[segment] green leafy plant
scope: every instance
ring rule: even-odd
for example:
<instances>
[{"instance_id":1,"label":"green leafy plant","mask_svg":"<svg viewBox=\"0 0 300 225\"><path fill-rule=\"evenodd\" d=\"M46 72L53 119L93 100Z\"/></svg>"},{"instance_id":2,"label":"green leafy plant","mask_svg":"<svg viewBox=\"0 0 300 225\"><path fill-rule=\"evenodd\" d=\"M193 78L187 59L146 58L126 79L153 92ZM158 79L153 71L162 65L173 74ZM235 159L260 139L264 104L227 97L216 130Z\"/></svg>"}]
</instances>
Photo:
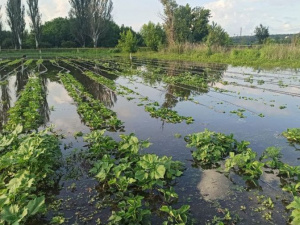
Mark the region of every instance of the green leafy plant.
<instances>
[{"instance_id":1,"label":"green leafy plant","mask_svg":"<svg viewBox=\"0 0 300 225\"><path fill-rule=\"evenodd\" d=\"M187 224L188 220L188 215L190 207L189 205L183 205L182 207L178 209L174 209L170 206L163 206L160 208L160 212L161 211L168 214L168 221L166 221L162 224L166 225L170 223L169 222L172 224L176 224L180 225Z\"/></svg>"},{"instance_id":2,"label":"green leafy plant","mask_svg":"<svg viewBox=\"0 0 300 225\"><path fill-rule=\"evenodd\" d=\"M0 141L1 145L0 149L0 170L1 174L0 179L0 210L1 216L0 223L15 224L23 224L32 216L45 211L45 196L38 192L40 188L53 186L55 175L55 168L59 166L59 159L61 156L58 139L53 135L48 134L49 130L45 130L38 133L26 134L21 134L23 130L22 126L16 126L16 128L12 133L6 134L0 134Z\"/></svg>"},{"instance_id":3,"label":"green leafy plant","mask_svg":"<svg viewBox=\"0 0 300 225\"><path fill-rule=\"evenodd\" d=\"M192 134L185 137L187 143L187 147L192 148L196 148L196 151L193 151L192 155L194 159L202 165L212 165L216 164L221 160L228 156L230 152L241 152L248 148L249 142L243 142L239 143L234 139L232 134L230 135L224 135L226 134L212 132L206 129L204 132Z\"/></svg>"},{"instance_id":4,"label":"green leafy plant","mask_svg":"<svg viewBox=\"0 0 300 225\"><path fill-rule=\"evenodd\" d=\"M168 123L181 123L184 119L188 125L194 122L194 119L191 117L180 116L177 112L167 108L157 108L153 106L146 106L145 109L145 111L149 112L151 116L157 118L161 118Z\"/></svg>"},{"instance_id":5,"label":"green leafy plant","mask_svg":"<svg viewBox=\"0 0 300 225\"><path fill-rule=\"evenodd\" d=\"M281 167L282 163L280 160L281 160L282 156L281 150L279 148L275 147L268 147L263 153L260 158L260 161L264 161L266 166L267 166L273 169L279 169Z\"/></svg>"},{"instance_id":6,"label":"green leafy plant","mask_svg":"<svg viewBox=\"0 0 300 225\"><path fill-rule=\"evenodd\" d=\"M121 201L118 205L119 210L117 212L113 211L111 216L109 219L109 224L150 224L148 220L146 219L150 216L151 212L151 211L143 208L142 200L145 198L141 196L131 196L125 198L125 201Z\"/></svg>"},{"instance_id":7,"label":"green leafy plant","mask_svg":"<svg viewBox=\"0 0 300 225\"><path fill-rule=\"evenodd\" d=\"M287 206L287 209L291 209L293 210L291 216L292 218L291 225L296 225L300 224L300 197L295 196L293 202Z\"/></svg>"},{"instance_id":8,"label":"green leafy plant","mask_svg":"<svg viewBox=\"0 0 300 225\"><path fill-rule=\"evenodd\" d=\"M297 143L300 144L300 129L298 128L290 128L292 129L287 129L287 131L283 132L282 135L287 138L287 140L293 143Z\"/></svg>"},{"instance_id":9,"label":"green leafy plant","mask_svg":"<svg viewBox=\"0 0 300 225\"><path fill-rule=\"evenodd\" d=\"M239 154L235 154L234 152L231 152L229 156L231 156L226 160L225 165L225 171L229 172L231 169L235 169L235 171L242 175L245 180L250 181L256 184L256 180L259 179L263 172L264 163L255 160L256 158L256 153L251 150L252 149L247 149L247 150Z\"/></svg>"}]
</instances>

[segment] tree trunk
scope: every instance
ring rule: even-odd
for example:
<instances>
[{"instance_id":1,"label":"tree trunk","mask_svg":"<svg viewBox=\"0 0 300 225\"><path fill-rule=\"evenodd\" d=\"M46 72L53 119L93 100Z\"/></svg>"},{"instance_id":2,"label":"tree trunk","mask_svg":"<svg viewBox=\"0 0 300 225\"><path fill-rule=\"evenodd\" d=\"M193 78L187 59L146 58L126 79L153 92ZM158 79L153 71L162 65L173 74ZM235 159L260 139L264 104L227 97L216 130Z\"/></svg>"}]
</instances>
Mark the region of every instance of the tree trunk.
<instances>
[{"instance_id":1,"label":"tree trunk","mask_svg":"<svg viewBox=\"0 0 300 225\"><path fill-rule=\"evenodd\" d=\"M22 41L19 35L18 37L19 47L21 51L22 49Z\"/></svg>"},{"instance_id":2,"label":"tree trunk","mask_svg":"<svg viewBox=\"0 0 300 225\"><path fill-rule=\"evenodd\" d=\"M39 43L36 37L35 39L36 45L36 49L40 48L39 47Z\"/></svg>"},{"instance_id":3,"label":"tree trunk","mask_svg":"<svg viewBox=\"0 0 300 225\"><path fill-rule=\"evenodd\" d=\"M92 39L93 39L94 47L95 48L97 48L98 36L96 35L94 35Z\"/></svg>"}]
</instances>

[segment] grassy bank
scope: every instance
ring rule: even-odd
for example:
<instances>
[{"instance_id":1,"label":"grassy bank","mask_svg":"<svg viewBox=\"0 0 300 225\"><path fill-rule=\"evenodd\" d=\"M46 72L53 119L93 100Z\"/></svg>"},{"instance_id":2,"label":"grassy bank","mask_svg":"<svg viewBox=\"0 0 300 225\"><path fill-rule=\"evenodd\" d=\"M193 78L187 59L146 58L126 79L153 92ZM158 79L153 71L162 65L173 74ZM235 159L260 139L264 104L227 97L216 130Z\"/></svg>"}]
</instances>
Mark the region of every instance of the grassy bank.
<instances>
[{"instance_id":1,"label":"grassy bank","mask_svg":"<svg viewBox=\"0 0 300 225\"><path fill-rule=\"evenodd\" d=\"M215 47L209 48L204 45L194 45L189 44L185 45L178 45L171 48L162 50L158 52L146 51L142 48L137 52L132 55L138 57L172 60L179 60L200 62L207 63L217 63L230 64L236 66L246 66L268 68L273 68L277 67L284 68L300 68L300 46L292 45L280 45L272 44L274 45L254 46L234 47ZM77 57L97 58L107 56L121 56L128 57L129 53L116 53L115 49L107 49L103 48L93 49L85 48L87 49L78 48L73 49L53 49L31 50L3 50L0 54L0 58L17 57L21 57L24 55L31 58L37 58L44 57L42 58L65 57Z\"/></svg>"},{"instance_id":2,"label":"grassy bank","mask_svg":"<svg viewBox=\"0 0 300 225\"><path fill-rule=\"evenodd\" d=\"M207 46L199 45L194 46L190 45L186 46L184 45L182 46L177 46L171 49L166 50L158 52L139 52L135 54L135 56L142 57L156 58L161 59L194 61L210 63L218 63L231 64L235 66L245 66L269 68L279 67L284 68L300 68L300 46L286 45L275 45L255 46L251 46L240 48L236 47L218 48L208 48Z\"/></svg>"}]
</instances>

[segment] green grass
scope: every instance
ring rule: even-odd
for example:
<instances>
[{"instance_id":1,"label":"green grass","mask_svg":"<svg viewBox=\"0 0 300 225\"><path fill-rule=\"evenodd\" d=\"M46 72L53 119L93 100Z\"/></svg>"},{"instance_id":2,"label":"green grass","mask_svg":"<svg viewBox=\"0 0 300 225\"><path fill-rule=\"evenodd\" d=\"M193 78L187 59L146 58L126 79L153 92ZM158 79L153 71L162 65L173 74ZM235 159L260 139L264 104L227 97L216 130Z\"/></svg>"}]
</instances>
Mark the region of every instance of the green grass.
<instances>
[{"instance_id":1,"label":"green grass","mask_svg":"<svg viewBox=\"0 0 300 225\"><path fill-rule=\"evenodd\" d=\"M294 45L281 45L277 44L248 47L241 48L237 47L219 47L209 48L204 45L197 45L185 44L183 45L179 45L156 52L150 51L145 48L141 48L137 53L131 54L134 56L148 58L153 58L171 60L196 61L206 63L216 63L231 64L235 66L247 66L269 68L273 68L277 67L284 68L300 68L300 46ZM120 56L129 57L129 53L117 53L116 49L100 48L95 49L91 48L84 48L64 49L55 48L51 49L33 50L3 50L0 55L5 58L12 57L22 57L23 55L34 58L41 56L45 58L50 57L81 57L90 58L110 56Z\"/></svg>"}]
</instances>

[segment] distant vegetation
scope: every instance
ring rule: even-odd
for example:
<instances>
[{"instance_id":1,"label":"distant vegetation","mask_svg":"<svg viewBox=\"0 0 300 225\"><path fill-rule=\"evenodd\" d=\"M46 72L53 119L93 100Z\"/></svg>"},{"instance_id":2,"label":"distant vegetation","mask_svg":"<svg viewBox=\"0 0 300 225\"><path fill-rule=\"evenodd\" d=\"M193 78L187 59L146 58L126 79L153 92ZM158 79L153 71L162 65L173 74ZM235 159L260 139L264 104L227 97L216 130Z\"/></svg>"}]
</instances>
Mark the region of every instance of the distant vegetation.
<instances>
[{"instance_id":1,"label":"distant vegetation","mask_svg":"<svg viewBox=\"0 0 300 225\"><path fill-rule=\"evenodd\" d=\"M211 11L202 7L192 7L188 4L180 5L174 0L160 0L163 6L163 24L155 24L150 21L142 26L141 32L136 32L130 27L116 25L112 18L113 2L109 0L88 0L83 2L78 0L69 0L71 7L68 18L56 18L43 24L38 5L39 0L27 0L28 9L27 13L30 18L30 31L25 29L25 9L19 0L7 0L6 9L10 31L2 30L2 19L0 10L0 45L1 49L68 48L95 47L114 48L104 53L136 53L140 56L201 61L208 62L254 65L262 65L299 67L299 54L300 34L285 34L275 35L269 34L269 28L261 24L254 29L252 36L236 36L230 37L222 27L211 20ZM92 51L76 50L77 53L94 53ZM56 54L52 50L49 54Z\"/></svg>"}]
</instances>

